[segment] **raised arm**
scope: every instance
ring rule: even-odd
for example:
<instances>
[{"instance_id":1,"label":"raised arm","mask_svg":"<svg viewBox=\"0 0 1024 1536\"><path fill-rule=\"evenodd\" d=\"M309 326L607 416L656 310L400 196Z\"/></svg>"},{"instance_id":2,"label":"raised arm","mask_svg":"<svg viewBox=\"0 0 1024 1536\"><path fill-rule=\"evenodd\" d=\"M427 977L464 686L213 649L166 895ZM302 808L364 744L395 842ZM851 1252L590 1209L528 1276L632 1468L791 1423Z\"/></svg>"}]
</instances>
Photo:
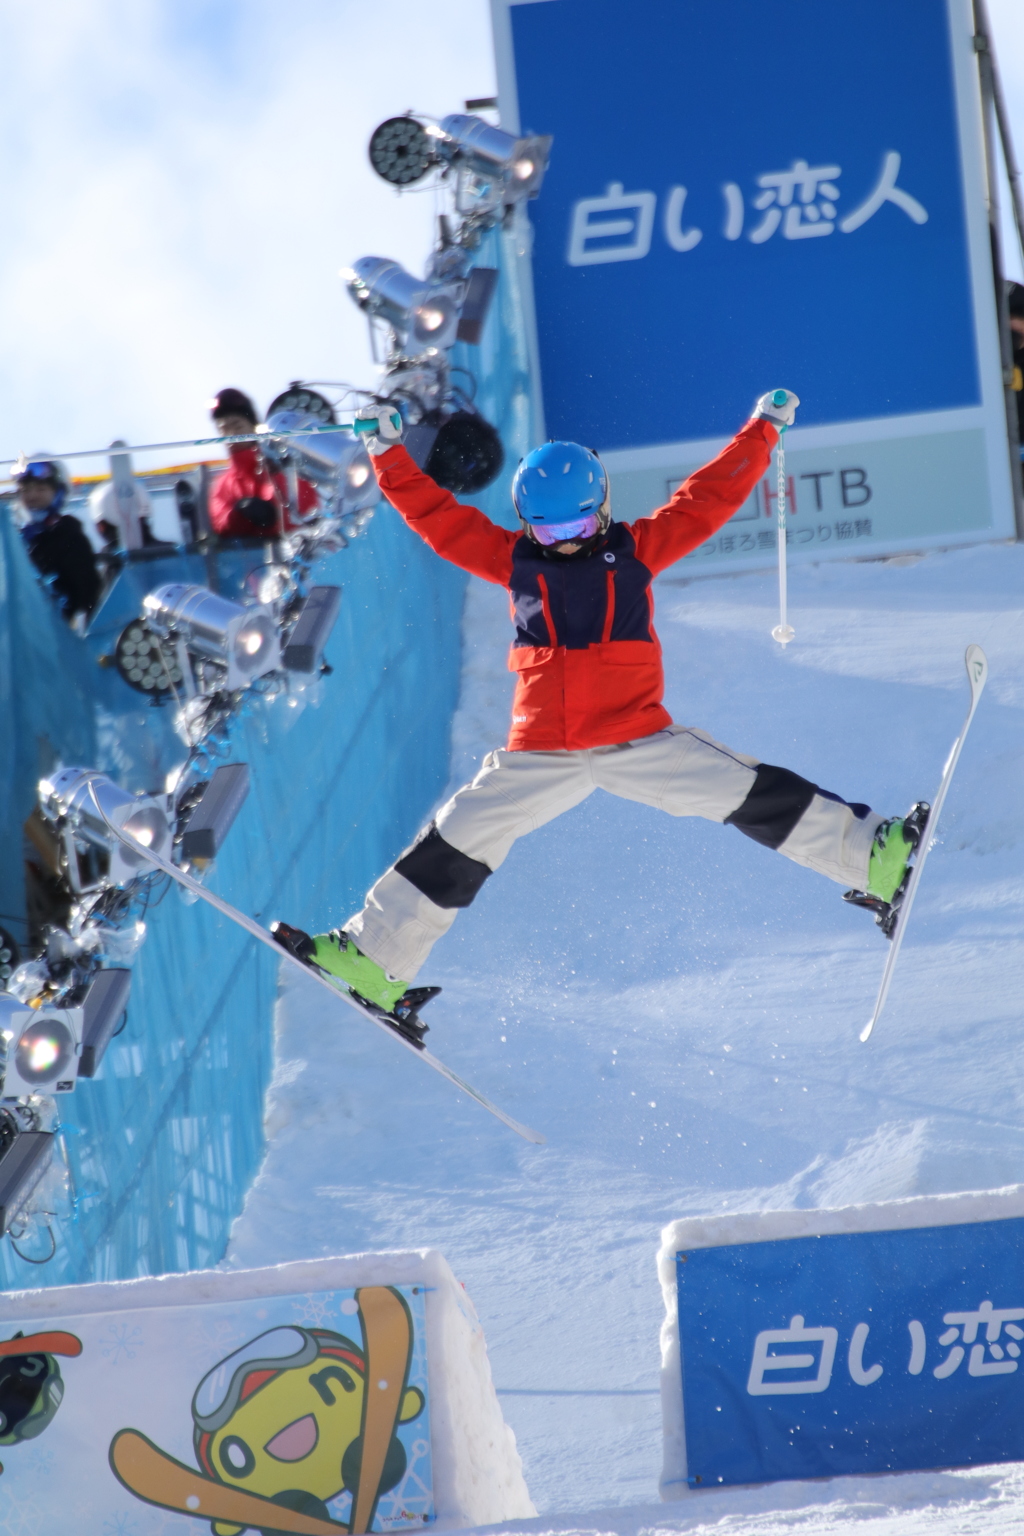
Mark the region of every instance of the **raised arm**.
<instances>
[{"instance_id":1,"label":"raised arm","mask_svg":"<svg viewBox=\"0 0 1024 1536\"><path fill-rule=\"evenodd\" d=\"M511 578L512 564L511 552L518 535L493 523L477 508L461 505L450 492L439 487L433 479L418 468L404 447L397 445L371 457L383 495L417 534L439 555L482 579L504 586Z\"/></svg>"},{"instance_id":2,"label":"raised arm","mask_svg":"<svg viewBox=\"0 0 1024 1536\"><path fill-rule=\"evenodd\" d=\"M631 525L640 559L652 572L658 573L706 541L740 508L769 466L771 454L780 434L768 419L753 417L715 458L687 478L665 505Z\"/></svg>"}]
</instances>

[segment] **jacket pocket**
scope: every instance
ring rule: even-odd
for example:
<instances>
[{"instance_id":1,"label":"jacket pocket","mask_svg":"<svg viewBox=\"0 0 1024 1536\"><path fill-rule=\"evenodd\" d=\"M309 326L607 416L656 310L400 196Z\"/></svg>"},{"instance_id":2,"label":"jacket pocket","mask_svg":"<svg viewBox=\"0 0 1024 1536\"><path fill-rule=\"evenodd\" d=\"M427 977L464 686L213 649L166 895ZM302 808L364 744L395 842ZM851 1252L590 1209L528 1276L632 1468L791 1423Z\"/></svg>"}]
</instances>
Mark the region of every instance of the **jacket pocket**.
<instances>
[{"instance_id":1,"label":"jacket pocket","mask_svg":"<svg viewBox=\"0 0 1024 1536\"><path fill-rule=\"evenodd\" d=\"M527 647L511 647L508 662L508 670L515 672L524 672L533 668L542 667L550 665L558 653L554 647Z\"/></svg>"}]
</instances>

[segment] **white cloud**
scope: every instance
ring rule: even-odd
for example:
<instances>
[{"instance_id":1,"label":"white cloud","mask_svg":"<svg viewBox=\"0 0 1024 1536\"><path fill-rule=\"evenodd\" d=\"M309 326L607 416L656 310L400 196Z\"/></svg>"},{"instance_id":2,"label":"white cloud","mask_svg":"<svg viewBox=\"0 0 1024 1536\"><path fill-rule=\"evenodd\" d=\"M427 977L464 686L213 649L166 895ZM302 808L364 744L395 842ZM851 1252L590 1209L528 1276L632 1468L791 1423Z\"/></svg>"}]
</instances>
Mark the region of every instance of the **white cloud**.
<instances>
[{"instance_id":1,"label":"white cloud","mask_svg":"<svg viewBox=\"0 0 1024 1536\"><path fill-rule=\"evenodd\" d=\"M0 307L5 329L0 356L0 456L45 443L56 449L99 444L121 435L137 441L205 431L204 400L226 382L248 389L262 405L292 377L351 378L364 386L373 382L363 322L336 273L356 256L376 251L418 268L430 247L432 195L398 197L372 174L365 156L375 123L410 106L442 114L495 89L487 0L454 0L429 8L410 0L370 8L351 0L309 0L300 10L260 0L179 0L173 7L155 0L37 0L30 8L3 4L6 89L0 107L0 136L5 212L0 250Z\"/></svg>"}]
</instances>

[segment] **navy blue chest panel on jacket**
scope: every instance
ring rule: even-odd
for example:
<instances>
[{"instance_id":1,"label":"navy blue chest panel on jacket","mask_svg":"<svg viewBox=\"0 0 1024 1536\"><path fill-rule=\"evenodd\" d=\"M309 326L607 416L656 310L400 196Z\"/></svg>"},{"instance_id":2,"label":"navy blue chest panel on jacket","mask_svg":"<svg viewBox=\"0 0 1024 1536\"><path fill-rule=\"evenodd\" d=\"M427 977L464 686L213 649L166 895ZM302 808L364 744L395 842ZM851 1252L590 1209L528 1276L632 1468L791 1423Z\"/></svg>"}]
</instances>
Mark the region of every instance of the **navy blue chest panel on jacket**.
<instances>
[{"instance_id":1,"label":"navy blue chest panel on jacket","mask_svg":"<svg viewBox=\"0 0 1024 1536\"><path fill-rule=\"evenodd\" d=\"M513 546L510 586L516 625L515 648L561 646L571 649L584 649L603 640L638 640L652 642L648 590L653 576L636 555L634 538L626 525L613 522L605 539L592 554L581 560L548 559L525 534Z\"/></svg>"}]
</instances>

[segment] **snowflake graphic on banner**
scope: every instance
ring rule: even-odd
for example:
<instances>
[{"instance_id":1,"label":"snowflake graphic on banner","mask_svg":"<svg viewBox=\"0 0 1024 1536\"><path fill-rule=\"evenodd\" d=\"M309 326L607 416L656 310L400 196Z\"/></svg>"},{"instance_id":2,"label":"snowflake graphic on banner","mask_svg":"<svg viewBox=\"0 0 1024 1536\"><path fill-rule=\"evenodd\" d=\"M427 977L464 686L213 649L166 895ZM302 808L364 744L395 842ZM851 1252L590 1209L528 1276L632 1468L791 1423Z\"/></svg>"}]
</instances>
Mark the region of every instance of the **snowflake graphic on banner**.
<instances>
[{"instance_id":1,"label":"snowflake graphic on banner","mask_svg":"<svg viewBox=\"0 0 1024 1536\"><path fill-rule=\"evenodd\" d=\"M43 1513L33 1492L23 1487L10 1486L4 1489L3 1512L3 1536L45 1536L43 1524Z\"/></svg>"},{"instance_id":2,"label":"snowflake graphic on banner","mask_svg":"<svg viewBox=\"0 0 1024 1536\"><path fill-rule=\"evenodd\" d=\"M310 1327L324 1327L337 1322L337 1299L335 1293L309 1293L293 1300L292 1306L295 1320L298 1324Z\"/></svg>"},{"instance_id":3,"label":"snowflake graphic on banner","mask_svg":"<svg viewBox=\"0 0 1024 1536\"><path fill-rule=\"evenodd\" d=\"M100 1346L100 1354L116 1366L124 1359L132 1360L144 1342L141 1328L123 1321L116 1323L112 1321L108 1324L105 1337Z\"/></svg>"},{"instance_id":4,"label":"snowflake graphic on banner","mask_svg":"<svg viewBox=\"0 0 1024 1536\"><path fill-rule=\"evenodd\" d=\"M104 1522L102 1529L102 1536L141 1536L141 1528L138 1523L131 1515L119 1512Z\"/></svg>"}]
</instances>

